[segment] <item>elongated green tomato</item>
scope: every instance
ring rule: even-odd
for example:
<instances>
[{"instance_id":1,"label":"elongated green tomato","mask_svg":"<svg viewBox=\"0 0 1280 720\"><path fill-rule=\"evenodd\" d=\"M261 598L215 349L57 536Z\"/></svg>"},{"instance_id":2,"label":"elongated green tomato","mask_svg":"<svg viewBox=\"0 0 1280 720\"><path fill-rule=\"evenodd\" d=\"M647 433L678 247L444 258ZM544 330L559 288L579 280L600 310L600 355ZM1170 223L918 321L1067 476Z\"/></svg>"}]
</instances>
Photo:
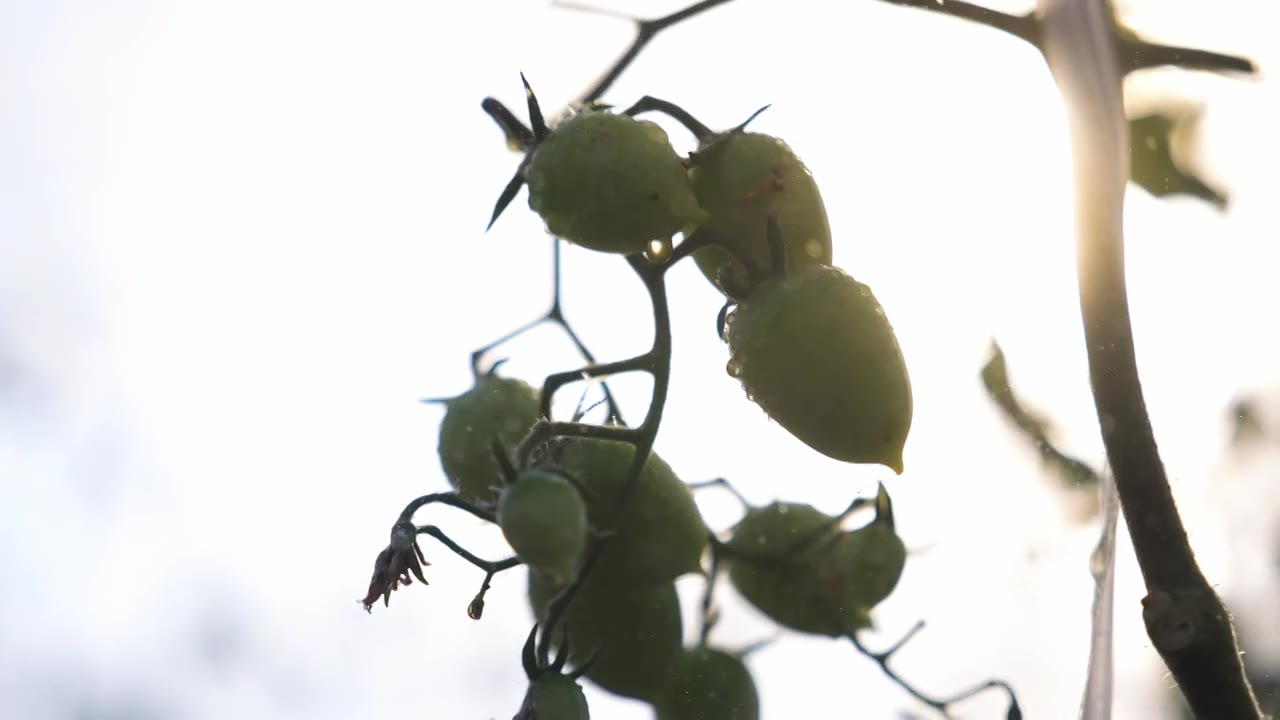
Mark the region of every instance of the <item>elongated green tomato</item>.
<instances>
[{"instance_id":1,"label":"elongated green tomato","mask_svg":"<svg viewBox=\"0 0 1280 720\"><path fill-rule=\"evenodd\" d=\"M543 469L531 469L519 474L515 482L503 491L497 506L497 520L508 542L519 557L528 565L556 584L566 583L573 579L586 546L588 528L586 507L577 489L562 476Z\"/></svg>"},{"instance_id":2,"label":"elongated green tomato","mask_svg":"<svg viewBox=\"0 0 1280 720\"><path fill-rule=\"evenodd\" d=\"M870 288L834 267L814 266L758 284L730 315L726 336L732 355L726 371L741 380L746 393L775 421L807 445L829 457L850 463L881 464L900 474L903 470L903 450L912 422L913 400L907 368L893 329Z\"/></svg>"},{"instance_id":3,"label":"elongated green tomato","mask_svg":"<svg viewBox=\"0 0 1280 720\"><path fill-rule=\"evenodd\" d=\"M544 673L530 684L523 704L520 711L512 720L590 720L588 705L580 685L573 678L557 673Z\"/></svg>"},{"instance_id":4,"label":"elongated green tomato","mask_svg":"<svg viewBox=\"0 0 1280 720\"><path fill-rule=\"evenodd\" d=\"M522 381L490 374L479 376L471 390L446 402L446 413L440 425L439 452L444 473L450 484L463 498L476 503L490 506L497 502L502 480L492 449L492 441L495 436L508 448L520 441L540 417L539 392Z\"/></svg>"},{"instance_id":5,"label":"elongated green tomato","mask_svg":"<svg viewBox=\"0 0 1280 720\"><path fill-rule=\"evenodd\" d=\"M728 561L729 578L736 590L755 607L779 625L799 632L835 637L845 634L849 626L866 627L866 618L851 607L846 611L838 596L839 586L832 582L832 576L826 564L839 533L831 517L806 504L776 502L764 507L751 509L733 530L729 544L730 550L742 556Z\"/></svg>"},{"instance_id":6,"label":"elongated green tomato","mask_svg":"<svg viewBox=\"0 0 1280 720\"><path fill-rule=\"evenodd\" d=\"M592 439L567 439L558 447L558 465L581 484L587 494L588 518L593 529L615 532L592 574L620 577L634 585L648 585L670 581L688 573L701 571L701 559L708 541L708 531L689 488L656 453L651 454L619 515L618 498L624 487L635 451L629 443Z\"/></svg>"},{"instance_id":7,"label":"elongated green tomato","mask_svg":"<svg viewBox=\"0 0 1280 720\"><path fill-rule=\"evenodd\" d=\"M771 251L766 235L767 218L772 212L781 228L788 264L793 271L819 264L830 265L832 261L832 239L824 202L811 172L784 141L770 135L733 130L713 136L694 153L690 175L697 200L710 217L703 227L717 231L718 236L763 269L771 267ZM726 291L721 274L738 267L727 252L715 246L696 251L694 258L705 276L722 291ZM735 284L741 285L746 278L736 278Z\"/></svg>"},{"instance_id":8,"label":"elongated green tomato","mask_svg":"<svg viewBox=\"0 0 1280 720\"><path fill-rule=\"evenodd\" d=\"M749 670L738 656L716 649L703 646L689 649L682 654L668 685L667 692L655 706L657 720L759 720L759 700L755 684Z\"/></svg>"},{"instance_id":9,"label":"elongated green tomato","mask_svg":"<svg viewBox=\"0 0 1280 720\"><path fill-rule=\"evenodd\" d=\"M621 696L652 702L662 694L670 672L681 654L682 622L677 591L672 583L645 586L626 583L614 577L598 576L592 571L572 601L555 635L558 647L567 627L569 642L569 661L579 667L594 656L595 660L584 674L586 678L605 690ZM529 572L529 600L535 616L540 623L545 623L547 608L559 590L535 572Z\"/></svg>"},{"instance_id":10,"label":"elongated green tomato","mask_svg":"<svg viewBox=\"0 0 1280 720\"><path fill-rule=\"evenodd\" d=\"M686 168L672 147L664 130L654 123L604 110L584 110L572 116L553 129L533 150L524 173L529 189L529 206L541 216L551 234L590 249L611 253L632 254L645 251L652 241L668 243L676 233L691 229L707 217L696 200Z\"/></svg>"}]
</instances>

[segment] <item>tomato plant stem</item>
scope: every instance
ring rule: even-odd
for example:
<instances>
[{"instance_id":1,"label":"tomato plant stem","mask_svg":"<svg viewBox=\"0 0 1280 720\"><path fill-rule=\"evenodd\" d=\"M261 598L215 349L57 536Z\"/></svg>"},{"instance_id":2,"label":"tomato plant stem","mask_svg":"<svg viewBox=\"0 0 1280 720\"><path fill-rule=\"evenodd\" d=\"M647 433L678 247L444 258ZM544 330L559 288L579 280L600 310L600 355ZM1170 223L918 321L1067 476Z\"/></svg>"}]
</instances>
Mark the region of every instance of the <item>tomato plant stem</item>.
<instances>
[{"instance_id":1,"label":"tomato plant stem","mask_svg":"<svg viewBox=\"0 0 1280 720\"><path fill-rule=\"evenodd\" d=\"M471 503L464 499L455 491L433 493L418 497L406 505L399 517L400 522L410 521L418 509L430 504L439 503L463 510L481 519L491 523L496 523L496 519L492 510Z\"/></svg>"},{"instance_id":2,"label":"tomato plant stem","mask_svg":"<svg viewBox=\"0 0 1280 720\"><path fill-rule=\"evenodd\" d=\"M1148 594L1142 601L1144 622L1151 639L1197 718L1220 720L1253 720L1262 716L1246 677L1228 611L1198 567L1181 521L1155 441L1139 377L1128 303L1124 260L1123 203L1127 177L1125 163L1128 134L1123 102L1122 61L1111 41L1116 28L1109 8L1095 0L1039 0L1045 55L1063 97L1071 133L1074 170L1079 298L1095 407L1122 508Z\"/></svg>"},{"instance_id":3,"label":"tomato plant stem","mask_svg":"<svg viewBox=\"0 0 1280 720\"><path fill-rule=\"evenodd\" d=\"M926 624L920 620L900 639L884 651L874 652L868 649L853 632L847 637L859 652L876 663L887 677L917 700L936 710L945 718L950 718L950 707L989 689L996 688L1004 689L1009 698L1010 704L1006 716L1011 720L1022 718L1020 706L1013 690L1005 681L991 679L979 684L967 690L946 698L935 698L921 692L899 675L889 665L891 658L905 646Z\"/></svg>"},{"instance_id":4,"label":"tomato plant stem","mask_svg":"<svg viewBox=\"0 0 1280 720\"><path fill-rule=\"evenodd\" d=\"M579 437L606 439L621 439L633 445L634 453L626 479L615 500L615 508L610 517L619 518L650 457L665 407L669 387L672 346L670 315L665 283L665 273L678 258L674 256L657 265L637 253L625 259L644 284L650 298L654 319L655 336L651 351L626 363L642 362L654 378L650 406L641 425L635 429L589 425L580 423L539 423L541 427L552 428L543 432L549 436L562 434L554 429L571 430ZM572 600L600 557L612 536L608 531L599 535L591 545L575 580L553 599L549 606L538 648L538 656L545 664L556 624L561 620ZM526 462L533 445L522 441L521 446L525 451L520 457L521 464ZM536 433L531 431L526 441Z\"/></svg>"},{"instance_id":5,"label":"tomato plant stem","mask_svg":"<svg viewBox=\"0 0 1280 720\"><path fill-rule=\"evenodd\" d=\"M1167 66L1203 71L1253 73L1257 70L1250 60L1236 56L1182 47L1162 45L1145 41L1113 20L1110 33L1118 54L1120 71L1125 74L1139 70ZM1023 15L1013 15L959 0L880 0L881 2L939 13L978 23L1006 33L1029 43L1044 53L1043 27L1040 15L1034 12Z\"/></svg>"}]
</instances>

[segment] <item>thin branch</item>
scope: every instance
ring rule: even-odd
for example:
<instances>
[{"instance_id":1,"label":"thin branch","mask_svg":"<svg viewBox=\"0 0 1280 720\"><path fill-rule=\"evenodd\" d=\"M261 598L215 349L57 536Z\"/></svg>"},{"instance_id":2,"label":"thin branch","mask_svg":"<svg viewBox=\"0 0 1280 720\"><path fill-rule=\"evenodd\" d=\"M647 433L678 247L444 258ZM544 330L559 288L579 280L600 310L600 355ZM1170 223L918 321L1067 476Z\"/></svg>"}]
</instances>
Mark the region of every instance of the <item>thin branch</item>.
<instances>
[{"instance_id":1,"label":"thin branch","mask_svg":"<svg viewBox=\"0 0 1280 720\"><path fill-rule=\"evenodd\" d=\"M474 351L471 359L473 371L478 376L481 372L481 364L485 356L495 348L510 341L547 322L557 325L567 336L578 352L587 363L593 364L597 362L594 354L590 351L564 316L561 298L562 294L562 274L561 241L553 237L552 301L549 310L538 318L523 325ZM601 387L604 394L609 419L619 424L625 424L618 404L607 382L602 382Z\"/></svg>"},{"instance_id":2,"label":"thin branch","mask_svg":"<svg viewBox=\"0 0 1280 720\"><path fill-rule=\"evenodd\" d=\"M744 495L725 478L714 478L714 479L686 484L691 491L695 491L715 487L719 487L724 489L728 492L746 509L750 509L751 505Z\"/></svg>"},{"instance_id":3,"label":"thin branch","mask_svg":"<svg viewBox=\"0 0 1280 720\"><path fill-rule=\"evenodd\" d=\"M496 518L492 510L471 503L464 499L455 491L447 491L428 494L417 498L408 503L398 518L401 523L410 521L417 510L429 504L439 503L463 510L485 521L496 524Z\"/></svg>"},{"instance_id":4,"label":"thin branch","mask_svg":"<svg viewBox=\"0 0 1280 720\"><path fill-rule=\"evenodd\" d=\"M1019 703L1011 686L1006 682L994 679L983 682L967 690L945 698L936 698L928 695L917 689L889 666L890 659L925 627L924 621L919 621L900 639L884 651L874 652L865 647L855 633L848 634L848 638L857 650L879 666L883 674L918 701L936 710L944 718L951 718L949 711L951 707L989 689L997 688L1005 690L1010 702L1006 715L1009 720L1020 720L1022 715Z\"/></svg>"},{"instance_id":5,"label":"thin branch","mask_svg":"<svg viewBox=\"0 0 1280 720\"><path fill-rule=\"evenodd\" d=\"M1145 41L1128 29L1118 25L1116 32L1116 39L1121 65L1125 73L1146 69L1169 66L1190 70L1252 74L1256 72L1256 66L1246 58L1197 49L1156 44Z\"/></svg>"},{"instance_id":6,"label":"thin branch","mask_svg":"<svg viewBox=\"0 0 1280 720\"><path fill-rule=\"evenodd\" d=\"M634 453L624 484L615 497L612 517L618 518L639 481L643 469L649 460L665 408L670 381L670 367L672 351L672 330L664 276L674 261L670 259L662 264L654 264L639 254L627 256L627 262L642 281L650 297L654 322L654 340L651 350L640 358L645 361L654 380L650 406L642 424L636 429L586 425L579 423L541 423L522 441L519 456L521 463L525 462L535 445L530 439L541 426L545 440L566 434L557 430L568 430L580 437L620 439L633 445ZM598 535L592 544L574 581L550 602L543 626L543 635L538 647L538 657L545 662L548 657L555 627L562 619L572 601L601 556L614 534L609 531Z\"/></svg>"},{"instance_id":7,"label":"thin branch","mask_svg":"<svg viewBox=\"0 0 1280 720\"><path fill-rule=\"evenodd\" d=\"M1142 40L1136 33L1112 21L1112 35L1120 60L1120 68L1124 74L1144 69L1169 66L1192 70L1253 74L1257 69L1250 60L1241 57L1190 48L1163 45ZM1012 15L958 0L879 0L889 4L910 7L951 16L984 25L1016 37L1044 52L1043 26L1039 14Z\"/></svg>"},{"instance_id":8,"label":"thin branch","mask_svg":"<svg viewBox=\"0 0 1280 720\"><path fill-rule=\"evenodd\" d=\"M597 100L615 83L622 74L635 60L643 49L661 32L677 24L718 6L725 4L732 0L703 0L680 10L660 18L645 20L634 18L627 18L636 25L636 35L631 45L597 81L575 101L574 105L584 105ZM617 15L574 3L558 2L553 5L569 9L600 14Z\"/></svg>"},{"instance_id":9,"label":"thin branch","mask_svg":"<svg viewBox=\"0 0 1280 720\"><path fill-rule=\"evenodd\" d=\"M1040 47L1039 24L1034 15L1013 15L959 0L946 0L942 2L935 0L880 0L889 4L915 8L943 14L978 23L1004 32L1027 42L1036 47Z\"/></svg>"},{"instance_id":10,"label":"thin branch","mask_svg":"<svg viewBox=\"0 0 1280 720\"><path fill-rule=\"evenodd\" d=\"M433 525L417 526L416 533L431 536L443 544L449 549L479 569L488 573L490 577L494 574L516 567L523 564L523 560L515 556L496 561L485 560L471 553L447 536L439 527Z\"/></svg>"},{"instance_id":11,"label":"thin branch","mask_svg":"<svg viewBox=\"0 0 1280 720\"><path fill-rule=\"evenodd\" d=\"M1125 166L1127 130L1123 104L1121 66L1111 39L1115 24L1100 0L1039 0L1045 35L1045 54L1065 102L1072 138L1075 184L1079 294L1091 383L1098 419L1126 521L1148 593L1142 602L1147 632L1197 717L1216 720L1255 719L1262 717L1243 668L1229 614L1196 563L1174 501L1152 431L1139 378L1128 303L1124 261L1123 204L1127 175Z\"/></svg>"}]
</instances>

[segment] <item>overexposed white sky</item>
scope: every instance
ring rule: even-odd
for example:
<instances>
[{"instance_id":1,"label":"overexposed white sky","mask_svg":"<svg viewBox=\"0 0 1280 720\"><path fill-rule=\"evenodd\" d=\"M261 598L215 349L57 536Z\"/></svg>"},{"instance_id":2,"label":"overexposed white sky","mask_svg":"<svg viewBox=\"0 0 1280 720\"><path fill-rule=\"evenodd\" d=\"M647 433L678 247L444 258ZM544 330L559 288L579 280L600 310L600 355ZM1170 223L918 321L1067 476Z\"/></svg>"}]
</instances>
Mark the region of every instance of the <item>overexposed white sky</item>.
<instances>
[{"instance_id":1,"label":"overexposed white sky","mask_svg":"<svg viewBox=\"0 0 1280 720\"><path fill-rule=\"evenodd\" d=\"M530 2L9 1L0 7L0 482L0 716L20 718L383 718L407 712L451 720L510 718L524 693L518 652L530 625L521 570L497 578L482 623L464 615L481 574L427 539L431 587L413 586L367 616L356 603L395 514L413 496L445 487L434 448L440 412L416 398L456 394L469 385L468 352L546 309L551 246L522 194L486 235L492 203L518 163L479 104L493 94L523 115L522 70L551 112L580 93L631 40L627 23ZM1064 448L1095 464L1103 457L1088 385L1075 289L1069 154L1063 110L1047 68L1032 49L980 26L875 2L738 0L660 36L604 99L625 106L646 93L682 104L711 127L729 127L769 102L753 129L782 136L810 166L826 197L838 265L873 287L898 331L912 374L917 409L902 477L821 458L765 419L723 369L728 355L712 331L718 296L691 264L670 274L676 345L672 393L657 449L687 481L726 476L757 504L780 498L834 511L886 479L912 559L900 587L878 612L886 646L921 617L931 625L895 661L904 676L939 696L996 675L1014 683L1028 718L1074 718L1085 675L1094 524L1074 522L977 382L991 336L1004 346L1016 388L1057 423ZM1228 456L1225 407L1240 392L1276 391L1280 344L1272 330L1279 219L1271 163L1280 153L1274 12L1265 3L1140 1L1121 4L1127 20L1158 39L1249 55L1263 70L1259 80L1159 71L1129 79L1134 108L1170 97L1206 107L1198 155L1206 175L1232 195L1225 215L1191 199L1159 201L1131 186L1127 221L1130 286L1144 386L1162 450L1203 569L1242 613L1275 606L1275 579L1261 559L1280 510L1274 460ZM845 643L789 635L751 657L767 718L890 718L912 702ZM619 258L566 250L566 312L601 359L622 358L646 348L650 324L644 293ZM1117 718L1148 718L1163 685L1138 616L1141 581L1123 540L1117 590ZM531 380L579 364L564 341L548 328L510 345L509 371ZM725 586L720 644L742 647L773 632ZM421 512L488 557L505 553L500 534L459 513ZM647 719L647 708L588 689L595 717ZM628 377L617 385L633 419L643 412L648 384ZM722 494L701 497L711 524L726 528L737 516ZM963 718L1001 717L1004 699L996 694L960 706ZM610 8L657 17L684 1L610 3ZM679 150L692 149L687 133L664 121Z\"/></svg>"}]
</instances>

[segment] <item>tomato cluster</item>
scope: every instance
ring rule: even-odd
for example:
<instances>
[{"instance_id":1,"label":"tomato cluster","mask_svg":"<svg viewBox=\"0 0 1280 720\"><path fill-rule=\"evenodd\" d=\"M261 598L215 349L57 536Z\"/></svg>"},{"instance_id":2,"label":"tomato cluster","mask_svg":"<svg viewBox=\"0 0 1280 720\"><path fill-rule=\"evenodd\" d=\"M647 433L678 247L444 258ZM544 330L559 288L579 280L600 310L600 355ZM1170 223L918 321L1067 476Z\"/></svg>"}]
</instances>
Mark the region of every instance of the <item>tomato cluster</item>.
<instances>
[{"instance_id":1,"label":"tomato cluster","mask_svg":"<svg viewBox=\"0 0 1280 720\"><path fill-rule=\"evenodd\" d=\"M815 450L840 462L881 465L900 475L912 414L911 382L893 330L871 289L832 264L832 235L822 195L809 169L782 139L745 129L758 113L730 130L712 131L674 104L647 96L624 112L591 103L549 125L526 82L530 128L492 100L485 105L525 157L493 209L495 221L525 184L530 207L555 237L595 251L624 256L644 283L654 304L655 338L652 351L630 360L600 365L573 335L589 366L547 377L541 389L477 366L473 388L445 401L438 451L451 491L419 497L404 510L373 579L365 607L404 584L426 564L413 532L430 534L487 573L468 613L479 620L492 575L522 564L528 568L527 600L536 622L522 657L529 683L517 720L582 719L590 716L579 679L610 693L650 703L658 720L758 720L760 701L744 652L718 647L707 639L714 622L711 591L722 571L744 599L782 628L836 638L849 637L871 625L871 612L893 591L905 567L906 549L896 533L889 496L880 486L874 519L854 531L843 529L845 515L829 516L806 504L780 501L747 509L739 524L720 533L706 525L689 486L653 449L669 382L671 342L664 272L680 259L691 258L726 301L718 324L730 356L725 370L778 425ZM638 427L625 426L612 403L607 425L552 420L550 398L560 386L580 378L644 371L656 379L649 414ZM445 502L496 524L515 556L490 562L471 555L435 526L413 526L412 513L431 502ZM687 646L676 580L693 573L707 580L700 640ZM663 111L691 130L698 146L682 158L660 126L635 115ZM550 317L569 329L558 312L558 295Z\"/></svg>"}]
</instances>

